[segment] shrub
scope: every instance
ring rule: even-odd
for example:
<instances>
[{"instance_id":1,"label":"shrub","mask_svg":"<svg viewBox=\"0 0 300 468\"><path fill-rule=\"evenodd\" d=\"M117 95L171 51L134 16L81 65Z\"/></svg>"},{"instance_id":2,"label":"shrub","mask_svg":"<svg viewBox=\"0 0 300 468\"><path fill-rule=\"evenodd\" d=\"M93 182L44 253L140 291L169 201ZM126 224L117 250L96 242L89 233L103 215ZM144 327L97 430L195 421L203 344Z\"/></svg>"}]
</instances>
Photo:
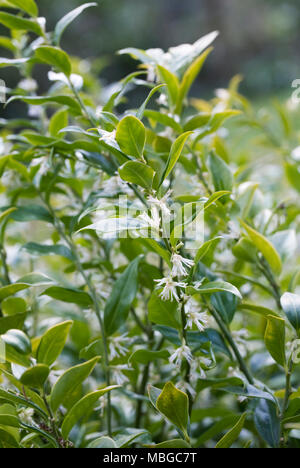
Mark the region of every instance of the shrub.
<instances>
[{"instance_id":1,"label":"shrub","mask_svg":"<svg viewBox=\"0 0 300 468\"><path fill-rule=\"evenodd\" d=\"M96 64L69 56L60 46L63 31L89 4L83 5L60 20L53 32L49 32L33 0L1 2L0 22L10 30L11 38L0 38L0 44L12 53L12 58L0 58L0 67L16 66L21 78L16 88L10 90L6 105L26 116L1 121L1 206L0 225L1 289L0 447L6 447L144 447L299 447L298 356L300 320L298 228L300 179L297 137L287 109L277 102L269 115L256 112L238 90L240 77L233 78L228 89L220 89L210 101L190 97L191 88L212 50L217 33L211 33L191 45L185 44L167 51L128 49L121 50L139 62L139 70L110 87L99 84ZM48 74L50 88L41 95L33 74L37 65ZM146 96L137 109L129 108L128 92L142 89Z\"/></svg>"}]
</instances>

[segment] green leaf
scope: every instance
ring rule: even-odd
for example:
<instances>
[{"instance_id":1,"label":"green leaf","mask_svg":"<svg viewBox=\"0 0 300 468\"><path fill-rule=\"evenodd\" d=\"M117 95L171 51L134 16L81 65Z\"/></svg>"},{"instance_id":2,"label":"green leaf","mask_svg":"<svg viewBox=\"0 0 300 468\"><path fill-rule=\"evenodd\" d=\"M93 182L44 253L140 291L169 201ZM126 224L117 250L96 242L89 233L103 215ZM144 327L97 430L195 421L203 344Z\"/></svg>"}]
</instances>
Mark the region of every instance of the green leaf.
<instances>
[{"instance_id":1,"label":"green leaf","mask_svg":"<svg viewBox=\"0 0 300 468\"><path fill-rule=\"evenodd\" d=\"M178 137L172 145L168 160L162 178L160 182L160 186L162 184L165 179L166 179L173 169L181 155L185 144L188 138L192 133L193 132L186 132Z\"/></svg>"},{"instance_id":2,"label":"green leaf","mask_svg":"<svg viewBox=\"0 0 300 468\"><path fill-rule=\"evenodd\" d=\"M279 317L268 315L267 318L268 320L265 332L264 340L267 348L274 360L281 366L285 367L286 363L285 346L286 346L285 339L285 320Z\"/></svg>"},{"instance_id":3,"label":"green leaf","mask_svg":"<svg viewBox=\"0 0 300 468\"><path fill-rule=\"evenodd\" d=\"M86 395L76 403L70 410L65 417L63 421L61 429L63 438L67 439L71 430L76 423L83 417L88 416L93 409L100 397L114 389L120 388L116 385L95 391Z\"/></svg>"},{"instance_id":4,"label":"green leaf","mask_svg":"<svg viewBox=\"0 0 300 468\"><path fill-rule=\"evenodd\" d=\"M168 359L168 358L170 354L167 350L154 351L143 349L139 349L134 352L130 357L129 362L133 364L139 363L140 364L146 365L159 359L164 359L164 360Z\"/></svg>"},{"instance_id":5,"label":"green leaf","mask_svg":"<svg viewBox=\"0 0 300 468\"><path fill-rule=\"evenodd\" d=\"M151 90L146 99L138 110L136 115L139 120L142 120L147 105L150 100L155 93L165 86L164 84L161 84L156 86Z\"/></svg>"},{"instance_id":6,"label":"green leaf","mask_svg":"<svg viewBox=\"0 0 300 468\"><path fill-rule=\"evenodd\" d=\"M53 281L52 279L41 273L38 273L32 272L20 278L15 284L19 284L20 283L25 284L29 286L42 286L51 284Z\"/></svg>"},{"instance_id":7,"label":"green leaf","mask_svg":"<svg viewBox=\"0 0 300 468\"><path fill-rule=\"evenodd\" d=\"M215 448L230 448L233 444L238 438L244 426L245 421L248 413L244 413L240 418L234 427L218 442Z\"/></svg>"},{"instance_id":8,"label":"green leaf","mask_svg":"<svg viewBox=\"0 0 300 468\"><path fill-rule=\"evenodd\" d=\"M236 258L252 263L256 263L257 259L257 250L255 246L252 241L248 238L244 237L242 237L233 248L232 252Z\"/></svg>"},{"instance_id":9,"label":"green leaf","mask_svg":"<svg viewBox=\"0 0 300 468\"><path fill-rule=\"evenodd\" d=\"M34 17L37 17L38 15L38 8L34 0L9 0L9 3L24 11L30 15Z\"/></svg>"},{"instance_id":10,"label":"green leaf","mask_svg":"<svg viewBox=\"0 0 300 468\"><path fill-rule=\"evenodd\" d=\"M177 302L166 301L162 301L157 291L154 291L151 296L150 300L148 303L148 317L150 321L156 324L161 325L168 326L180 330L181 328L181 322L180 315Z\"/></svg>"},{"instance_id":11,"label":"green leaf","mask_svg":"<svg viewBox=\"0 0 300 468\"><path fill-rule=\"evenodd\" d=\"M55 44L55 45L59 45L59 43L63 33L68 26L86 9L95 6L97 6L97 3L93 2L94 3L88 3L84 4L73 10L67 14L57 23L54 31L53 40Z\"/></svg>"},{"instance_id":12,"label":"green leaf","mask_svg":"<svg viewBox=\"0 0 300 468\"><path fill-rule=\"evenodd\" d=\"M141 162L135 161L128 161L118 169L119 175L124 181L132 183L140 186L149 191L152 187L153 181L155 175L155 171L149 166Z\"/></svg>"},{"instance_id":13,"label":"green leaf","mask_svg":"<svg viewBox=\"0 0 300 468\"><path fill-rule=\"evenodd\" d=\"M157 70L158 68L158 74L162 83L164 83L167 85L168 97L169 103L171 108L175 108L178 99L179 91L179 83L178 79L175 75L165 68L159 65L158 64Z\"/></svg>"},{"instance_id":14,"label":"green leaf","mask_svg":"<svg viewBox=\"0 0 300 468\"><path fill-rule=\"evenodd\" d=\"M53 67L57 70L63 73L68 77L70 76L71 72L71 63L69 58L67 54L61 49L57 47L47 46L41 46L34 50L36 59Z\"/></svg>"},{"instance_id":15,"label":"green leaf","mask_svg":"<svg viewBox=\"0 0 300 468\"><path fill-rule=\"evenodd\" d=\"M289 321L297 332L300 330L300 296L296 294L288 293L287 291L281 298L281 306Z\"/></svg>"},{"instance_id":16,"label":"green leaf","mask_svg":"<svg viewBox=\"0 0 300 468\"><path fill-rule=\"evenodd\" d=\"M62 133L60 133L60 131L68 126L68 114L67 110L63 109L55 113L52 117L50 121L49 128L49 132L52 137L62 138L65 135Z\"/></svg>"},{"instance_id":17,"label":"green leaf","mask_svg":"<svg viewBox=\"0 0 300 468\"><path fill-rule=\"evenodd\" d=\"M212 204L216 203L216 201L217 201L224 196L230 194L230 191L226 190L222 190L222 191L215 192L215 193L211 195L207 201L205 202L204 207L205 210L209 208Z\"/></svg>"},{"instance_id":18,"label":"green leaf","mask_svg":"<svg viewBox=\"0 0 300 468\"><path fill-rule=\"evenodd\" d=\"M106 436L102 436L104 437L97 438L88 444L87 448L95 449L99 448L101 449L114 448L118 448L116 444L112 438Z\"/></svg>"},{"instance_id":19,"label":"green leaf","mask_svg":"<svg viewBox=\"0 0 300 468\"><path fill-rule=\"evenodd\" d=\"M138 270L139 264L143 256L139 256L130 263L126 269L120 276L115 283L110 296L106 304L104 312L104 322L106 334L111 335L123 325L126 320L129 310L135 298L138 287Z\"/></svg>"},{"instance_id":20,"label":"green leaf","mask_svg":"<svg viewBox=\"0 0 300 468\"><path fill-rule=\"evenodd\" d=\"M123 118L119 123L117 127L116 134L116 140L120 148L126 155L134 157L141 160L143 156L146 138L146 132L143 123L134 116L130 115Z\"/></svg>"},{"instance_id":21,"label":"green leaf","mask_svg":"<svg viewBox=\"0 0 300 468\"><path fill-rule=\"evenodd\" d=\"M49 212L43 206L39 205L32 205L30 204L26 206L19 206L11 213L10 218L14 220L19 222L36 221L42 221L52 223L53 219Z\"/></svg>"},{"instance_id":22,"label":"green leaf","mask_svg":"<svg viewBox=\"0 0 300 468\"><path fill-rule=\"evenodd\" d=\"M81 385L86 378L90 375L100 358L96 357L91 360L73 367L64 372L59 378L53 387L51 393L50 401L52 409L55 413L61 404L62 405L68 401L69 396L73 394L76 388Z\"/></svg>"},{"instance_id":23,"label":"green leaf","mask_svg":"<svg viewBox=\"0 0 300 468\"><path fill-rule=\"evenodd\" d=\"M188 94L193 83L200 72L208 56L214 48L209 48L200 55L189 67L184 74L182 81L180 85L178 100L176 109L176 113L179 115L181 114L182 106L183 101Z\"/></svg>"},{"instance_id":24,"label":"green leaf","mask_svg":"<svg viewBox=\"0 0 300 468\"><path fill-rule=\"evenodd\" d=\"M43 364L38 364L24 372L21 377L20 380L23 385L34 388L42 388L49 375L50 370L48 366Z\"/></svg>"},{"instance_id":25,"label":"green leaf","mask_svg":"<svg viewBox=\"0 0 300 468\"><path fill-rule=\"evenodd\" d=\"M157 444L155 445L145 445L144 447L148 448L159 449L164 449L183 448L191 448L191 445L186 442L185 440L181 439L173 439L171 440L165 441Z\"/></svg>"},{"instance_id":26,"label":"green leaf","mask_svg":"<svg viewBox=\"0 0 300 468\"><path fill-rule=\"evenodd\" d=\"M5 349L5 356L3 356L6 362L12 363L25 367L25 368L30 367L31 363L30 359L29 359L28 355L21 353L13 346L9 344L6 344Z\"/></svg>"},{"instance_id":27,"label":"green leaf","mask_svg":"<svg viewBox=\"0 0 300 468\"><path fill-rule=\"evenodd\" d=\"M117 445L118 448L126 448L130 446L136 439L145 434L147 434L147 430L132 428L127 428L125 429L124 429L115 436L115 441Z\"/></svg>"},{"instance_id":28,"label":"green leaf","mask_svg":"<svg viewBox=\"0 0 300 468\"><path fill-rule=\"evenodd\" d=\"M20 291L28 288L30 286L27 284L16 283L10 285L4 286L0 288L0 300L2 300L6 298L15 294Z\"/></svg>"},{"instance_id":29,"label":"green leaf","mask_svg":"<svg viewBox=\"0 0 300 468\"><path fill-rule=\"evenodd\" d=\"M250 311L258 314L266 318L267 318L268 315L272 315L277 317L281 317L276 312L268 308L254 304L246 302L242 302L238 307L238 309L243 310Z\"/></svg>"},{"instance_id":30,"label":"green leaf","mask_svg":"<svg viewBox=\"0 0 300 468\"><path fill-rule=\"evenodd\" d=\"M0 447L3 448L19 448L19 443L11 433L6 431L4 427L0 427Z\"/></svg>"},{"instance_id":31,"label":"green leaf","mask_svg":"<svg viewBox=\"0 0 300 468\"><path fill-rule=\"evenodd\" d=\"M210 294L218 292L227 292L232 294L236 296L241 299L242 299L242 297L238 289L233 285L224 281L214 281L212 282L206 283L203 285L198 287L197 289L193 287L188 287L187 290L187 294L193 294L191 295L200 294Z\"/></svg>"},{"instance_id":32,"label":"green leaf","mask_svg":"<svg viewBox=\"0 0 300 468\"><path fill-rule=\"evenodd\" d=\"M148 118L150 121L154 121L159 123L166 127L170 127L178 133L182 133L182 128L179 123L177 123L175 119L174 119L168 115L151 109L151 110L147 109L144 113L144 116Z\"/></svg>"},{"instance_id":33,"label":"green leaf","mask_svg":"<svg viewBox=\"0 0 300 468\"><path fill-rule=\"evenodd\" d=\"M222 237L221 236L207 241L203 243L201 247L198 250L194 260L195 264L195 265L207 254L210 249L215 247Z\"/></svg>"},{"instance_id":34,"label":"green leaf","mask_svg":"<svg viewBox=\"0 0 300 468\"><path fill-rule=\"evenodd\" d=\"M43 31L40 25L36 21L19 17L18 16L3 12L0 12L0 23L1 23L6 27L12 30L28 31L33 32L39 36L43 36Z\"/></svg>"},{"instance_id":35,"label":"green leaf","mask_svg":"<svg viewBox=\"0 0 300 468\"><path fill-rule=\"evenodd\" d=\"M255 426L258 432L263 439L273 448L278 448L280 443L280 438L281 428L280 419L275 404L268 400L260 399L257 404L254 413L254 420Z\"/></svg>"},{"instance_id":36,"label":"green leaf","mask_svg":"<svg viewBox=\"0 0 300 468\"><path fill-rule=\"evenodd\" d=\"M26 313L19 313L6 317L1 317L0 320L0 335L5 333L11 329L22 329L26 318Z\"/></svg>"},{"instance_id":37,"label":"green leaf","mask_svg":"<svg viewBox=\"0 0 300 468\"><path fill-rule=\"evenodd\" d=\"M223 319L225 323L230 324L232 321L236 312L238 303L238 297L232 293L226 292L217 292L211 296L211 303Z\"/></svg>"},{"instance_id":38,"label":"green leaf","mask_svg":"<svg viewBox=\"0 0 300 468\"><path fill-rule=\"evenodd\" d=\"M15 329L11 329L1 336L1 338L5 343L13 348L19 353L26 355L30 353L31 351L31 343L29 339L25 333L20 330Z\"/></svg>"},{"instance_id":39,"label":"green leaf","mask_svg":"<svg viewBox=\"0 0 300 468\"><path fill-rule=\"evenodd\" d=\"M268 262L272 269L276 274L280 274L282 269L282 265L280 257L278 253L272 243L265 237L260 233L252 228L241 220L241 224L248 234L253 243L262 254Z\"/></svg>"},{"instance_id":40,"label":"green leaf","mask_svg":"<svg viewBox=\"0 0 300 468\"><path fill-rule=\"evenodd\" d=\"M300 173L297 165L290 164L286 163L285 168L286 176L289 182L292 186L297 192L300 192Z\"/></svg>"},{"instance_id":41,"label":"green leaf","mask_svg":"<svg viewBox=\"0 0 300 468\"><path fill-rule=\"evenodd\" d=\"M187 430L189 418L189 400L187 394L177 389L172 382L167 382L164 387L161 393L158 397L156 402L156 406L159 411L171 422L178 428L182 431L186 439L189 440Z\"/></svg>"},{"instance_id":42,"label":"green leaf","mask_svg":"<svg viewBox=\"0 0 300 468\"><path fill-rule=\"evenodd\" d=\"M81 109L77 101L73 97L66 95L58 95L56 96L13 96L7 100L7 105L12 102L16 100L21 100L26 103L32 105L37 105L37 106L45 104L51 104L64 105L68 107L73 111L80 115Z\"/></svg>"},{"instance_id":43,"label":"green leaf","mask_svg":"<svg viewBox=\"0 0 300 468\"><path fill-rule=\"evenodd\" d=\"M50 367L54 363L61 353L64 347L67 340L70 329L73 323L72 321L66 321L55 325L45 332L40 341L37 351L37 362L45 364Z\"/></svg>"},{"instance_id":44,"label":"green leaf","mask_svg":"<svg viewBox=\"0 0 300 468\"><path fill-rule=\"evenodd\" d=\"M4 400L10 401L15 404L25 407L31 408L38 412L43 418L47 420L48 416L43 409L36 404L28 398L26 398L20 395L16 395L16 394L10 391L0 388L0 398ZM16 383L20 385L19 381ZM29 392L31 392L30 389Z\"/></svg>"},{"instance_id":45,"label":"green leaf","mask_svg":"<svg viewBox=\"0 0 300 468\"><path fill-rule=\"evenodd\" d=\"M210 172L212 176L213 183L216 191L231 191L233 187L234 178L230 168L229 167L222 158L220 158L215 152L211 152L208 159L208 165Z\"/></svg>"},{"instance_id":46,"label":"green leaf","mask_svg":"<svg viewBox=\"0 0 300 468\"><path fill-rule=\"evenodd\" d=\"M57 300L64 302L76 304L85 308L90 307L93 302L89 294L81 291L77 289L65 288L57 286L52 286L44 291L42 294L50 297Z\"/></svg>"},{"instance_id":47,"label":"green leaf","mask_svg":"<svg viewBox=\"0 0 300 468\"><path fill-rule=\"evenodd\" d=\"M29 242L22 246L22 249L27 251L29 253L35 255L59 255L64 257L72 261L74 260L74 257L72 253L69 248L63 245L58 244L54 245L46 245L40 244L33 242Z\"/></svg>"},{"instance_id":48,"label":"green leaf","mask_svg":"<svg viewBox=\"0 0 300 468\"><path fill-rule=\"evenodd\" d=\"M0 425L3 426L16 427L17 429L20 425L15 407L10 404L4 403L6 404L1 405L0 408Z\"/></svg>"}]
</instances>

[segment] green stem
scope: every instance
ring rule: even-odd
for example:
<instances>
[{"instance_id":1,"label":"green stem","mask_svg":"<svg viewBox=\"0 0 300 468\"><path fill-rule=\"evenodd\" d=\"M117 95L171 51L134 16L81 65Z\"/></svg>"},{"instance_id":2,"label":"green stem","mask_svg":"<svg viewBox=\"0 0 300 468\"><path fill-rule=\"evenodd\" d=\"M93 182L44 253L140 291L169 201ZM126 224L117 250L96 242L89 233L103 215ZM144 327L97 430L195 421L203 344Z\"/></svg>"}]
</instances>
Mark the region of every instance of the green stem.
<instances>
[{"instance_id":1,"label":"green stem","mask_svg":"<svg viewBox=\"0 0 300 468\"><path fill-rule=\"evenodd\" d=\"M231 334L229 329L223 322L219 316L217 312L212 306L208 305L207 305L210 312L216 321L226 339L229 343L235 356L241 370L247 379L249 383L253 385L254 384L254 380L249 370L248 369L246 364L238 349L238 348Z\"/></svg>"},{"instance_id":2,"label":"green stem","mask_svg":"<svg viewBox=\"0 0 300 468\"><path fill-rule=\"evenodd\" d=\"M289 404L289 400L292 393L291 383L291 379L293 370L294 363L291 355L289 362L288 368L286 370L286 379L285 392L284 399L280 416L281 424L281 447L284 447L285 445L284 429L283 420Z\"/></svg>"},{"instance_id":3,"label":"green stem","mask_svg":"<svg viewBox=\"0 0 300 468\"><path fill-rule=\"evenodd\" d=\"M72 238L65 233L64 229L61 225L60 221L57 217L56 214L49 201L46 200L45 201L41 193L40 197L47 207L50 213L53 218L56 229L60 235L65 241L69 247L74 257L77 269L81 275L86 284L92 299L94 308L100 327L103 342L104 352L104 358L105 370L107 386L111 385L110 384L110 371L108 349L108 343L106 335L105 330L104 324L99 305L96 290L90 279L86 274L82 266L77 250L77 248ZM112 412L111 411L111 406L110 391L107 394L107 423L108 433L111 437L112 430L111 421Z\"/></svg>"},{"instance_id":4,"label":"green stem","mask_svg":"<svg viewBox=\"0 0 300 468\"><path fill-rule=\"evenodd\" d=\"M0 254L2 263L3 273L4 280L6 285L10 284L11 282L9 273L9 269L7 263L7 255L4 247L1 243L0 248Z\"/></svg>"},{"instance_id":5,"label":"green stem","mask_svg":"<svg viewBox=\"0 0 300 468\"><path fill-rule=\"evenodd\" d=\"M281 292L280 287L277 283L275 278L266 260L262 257L257 265L258 267L269 283L272 289L274 298L276 302L278 309L280 310L282 309L281 304Z\"/></svg>"}]
</instances>

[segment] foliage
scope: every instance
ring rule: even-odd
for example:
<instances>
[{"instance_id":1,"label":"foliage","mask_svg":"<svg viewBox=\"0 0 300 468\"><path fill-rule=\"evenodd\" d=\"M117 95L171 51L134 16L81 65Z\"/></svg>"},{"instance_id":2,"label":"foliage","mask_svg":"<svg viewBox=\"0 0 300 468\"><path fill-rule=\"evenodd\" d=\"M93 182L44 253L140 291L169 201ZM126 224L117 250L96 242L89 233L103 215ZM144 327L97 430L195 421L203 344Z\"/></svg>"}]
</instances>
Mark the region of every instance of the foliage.
<instances>
[{"instance_id":1,"label":"foliage","mask_svg":"<svg viewBox=\"0 0 300 468\"><path fill-rule=\"evenodd\" d=\"M1 1L0 22L9 29L13 41L7 45L13 57L0 59L0 67L16 66L21 79L16 89L9 90L8 107L21 100L26 109L25 118L1 119L1 200L0 235L1 275L0 360L0 447L66 448L143 447L299 447L299 328L300 318L298 237L299 233L299 153L297 136L286 108L275 102L271 115L256 112L238 90L240 77L233 78L228 89L219 90L210 102L190 97L193 84L209 56L217 33L207 35L193 44L171 48L167 53L159 49L143 50L130 48L120 51L141 62L138 70L113 87L103 87L90 71L60 47L61 34L91 3L64 17L51 33L39 16L35 1ZM51 83L43 95L32 77L37 66L42 68ZM137 109L128 108L127 92L142 88L146 98ZM204 238L195 243L192 228L204 224Z\"/></svg>"}]
</instances>

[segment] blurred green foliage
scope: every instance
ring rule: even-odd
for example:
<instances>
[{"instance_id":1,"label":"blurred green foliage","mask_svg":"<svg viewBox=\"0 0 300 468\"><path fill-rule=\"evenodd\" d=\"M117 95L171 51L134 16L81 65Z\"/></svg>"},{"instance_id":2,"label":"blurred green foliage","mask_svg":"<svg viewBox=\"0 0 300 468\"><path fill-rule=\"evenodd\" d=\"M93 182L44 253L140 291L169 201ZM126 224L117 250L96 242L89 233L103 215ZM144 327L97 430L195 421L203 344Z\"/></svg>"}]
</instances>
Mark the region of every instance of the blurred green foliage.
<instances>
[{"instance_id":1,"label":"blurred green foliage","mask_svg":"<svg viewBox=\"0 0 300 468\"><path fill-rule=\"evenodd\" d=\"M184 0L96 0L100 7L92 9L78 21L76 28L70 28L64 37L64 47L71 53L85 57L107 56L111 67L104 72L108 79L119 79L134 68L134 64L128 59L110 56L125 45L142 48L159 47L166 49L171 46L186 42L194 42L198 37L215 29L219 30L221 34L217 44L214 61L208 61L208 67L202 78L203 87L210 89L220 85L237 73L242 73L245 77L244 92L272 93L276 90L289 88L291 80L297 77L298 72L296 59L299 55L298 47L300 36L300 19L299 0ZM77 0L40 0L41 15L47 17L50 27L66 12L84 2Z\"/></svg>"}]
</instances>

